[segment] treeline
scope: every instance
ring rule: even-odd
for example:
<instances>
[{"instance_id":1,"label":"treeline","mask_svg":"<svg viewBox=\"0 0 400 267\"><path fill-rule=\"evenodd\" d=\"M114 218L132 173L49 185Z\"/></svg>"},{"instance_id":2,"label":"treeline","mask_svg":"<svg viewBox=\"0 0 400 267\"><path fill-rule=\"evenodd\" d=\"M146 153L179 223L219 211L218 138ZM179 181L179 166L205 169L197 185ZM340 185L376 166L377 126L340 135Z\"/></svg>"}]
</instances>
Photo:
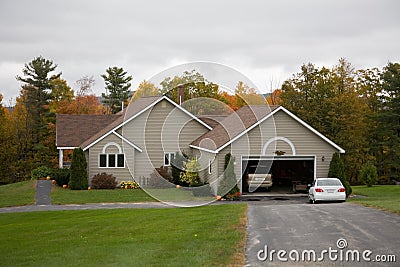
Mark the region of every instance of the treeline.
<instances>
[{"instance_id":1,"label":"treeline","mask_svg":"<svg viewBox=\"0 0 400 267\"><path fill-rule=\"evenodd\" d=\"M319 68L310 63L302 65L300 71L283 83L282 87L276 90L265 99L254 89L239 81L233 92L222 91L217 84L207 80L199 73L194 70L185 72L178 76L165 78L158 86L146 81L142 81L132 96L131 87L132 77L120 67L109 67L101 76L106 84L101 103L92 91L95 82L93 77L85 76L77 80L74 91L62 77L62 73L56 71L58 66L50 60L38 56L24 66L23 75L15 77L22 83L20 94L11 113L1 103L2 97L0 93L0 173L0 184L10 183L30 179L31 170L39 166L57 167L58 157L55 145L55 114L104 114L117 113L125 106L141 97L165 94L177 102L177 86L184 86L185 100L203 97L219 100L217 104L210 102L200 107L196 102L188 101L185 107L195 114L224 112L220 102L231 109L236 110L245 105L257 105L261 104L282 105L291 111L346 150L343 156L348 178L352 184L360 183L359 172L362 165L369 161L377 167L380 183L390 183L393 178L400 181L400 64L390 63L382 69L355 70L347 60L340 59L337 65L331 68Z\"/></svg>"},{"instance_id":2,"label":"treeline","mask_svg":"<svg viewBox=\"0 0 400 267\"><path fill-rule=\"evenodd\" d=\"M363 164L369 162L377 167L379 178L378 182L382 184L392 183L393 180L400 180L400 63L389 63L382 69L377 68L356 70L344 59L340 59L337 65L331 68L324 67L320 68L311 63L302 65L300 71L284 82L280 91L280 98L278 102L297 115L347 151L342 157L345 164L347 177L352 184L357 184L361 183L359 172Z\"/></svg>"}]
</instances>

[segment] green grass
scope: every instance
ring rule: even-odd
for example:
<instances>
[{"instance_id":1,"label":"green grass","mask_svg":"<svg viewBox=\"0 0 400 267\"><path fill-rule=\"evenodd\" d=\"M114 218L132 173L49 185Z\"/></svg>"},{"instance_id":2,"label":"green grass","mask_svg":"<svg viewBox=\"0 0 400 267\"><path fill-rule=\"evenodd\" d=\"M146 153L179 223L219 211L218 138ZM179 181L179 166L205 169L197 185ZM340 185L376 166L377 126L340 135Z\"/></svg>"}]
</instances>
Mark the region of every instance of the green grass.
<instances>
[{"instance_id":1,"label":"green grass","mask_svg":"<svg viewBox=\"0 0 400 267\"><path fill-rule=\"evenodd\" d=\"M366 206L373 207L388 211L394 213L400 214L400 186L392 185L377 185L372 187L362 186L353 186L353 194L356 195L367 196L363 198L350 198L349 201L354 203L358 203Z\"/></svg>"},{"instance_id":2,"label":"green grass","mask_svg":"<svg viewBox=\"0 0 400 267\"><path fill-rule=\"evenodd\" d=\"M58 186L53 186L51 194L51 198L52 204L73 204L96 203L126 202L141 202L156 201L148 195L142 190L138 189L129 189L98 190L74 190L64 189Z\"/></svg>"},{"instance_id":3,"label":"green grass","mask_svg":"<svg viewBox=\"0 0 400 267\"><path fill-rule=\"evenodd\" d=\"M125 203L130 202L147 202L158 201L150 196L145 191L138 189L125 189L103 190L74 190L64 189L53 184L51 195L52 204L73 204L96 203L106 203L121 202ZM35 181L26 181L23 182L0 186L0 207L18 206L34 204L35 192ZM149 189L148 191L159 200L168 201L180 201L199 200L199 198L194 198L191 192L181 189L171 188L169 189Z\"/></svg>"},{"instance_id":4,"label":"green grass","mask_svg":"<svg viewBox=\"0 0 400 267\"><path fill-rule=\"evenodd\" d=\"M247 206L242 204L233 205L221 205L192 208L96 210L35 212L29 213L12 213L0 214L0 238L2 245L0 252L0 266L181 266L243 266L246 234L246 212Z\"/></svg>"},{"instance_id":5,"label":"green grass","mask_svg":"<svg viewBox=\"0 0 400 267\"><path fill-rule=\"evenodd\" d=\"M35 198L35 191L36 181L28 180L30 181L26 181L12 184L4 185L0 186L0 207L18 206L25 205L34 204Z\"/></svg>"}]
</instances>

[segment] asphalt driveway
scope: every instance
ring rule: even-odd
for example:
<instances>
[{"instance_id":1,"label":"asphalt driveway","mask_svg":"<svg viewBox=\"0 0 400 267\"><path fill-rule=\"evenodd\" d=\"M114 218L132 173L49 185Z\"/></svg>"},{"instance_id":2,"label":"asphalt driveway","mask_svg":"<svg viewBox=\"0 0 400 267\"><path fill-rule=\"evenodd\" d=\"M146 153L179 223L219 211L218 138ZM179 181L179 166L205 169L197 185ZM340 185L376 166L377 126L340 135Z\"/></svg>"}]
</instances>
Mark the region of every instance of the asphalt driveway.
<instances>
[{"instance_id":1,"label":"asphalt driveway","mask_svg":"<svg viewBox=\"0 0 400 267\"><path fill-rule=\"evenodd\" d=\"M269 202L250 202L248 210L248 233L246 249L246 266L372 266L400 266L400 216L386 212L349 203L305 204L307 203L298 204L294 203L273 205L267 204ZM378 262L379 260L393 261L393 254L396 258L396 262ZM359 261L356 260L359 254Z\"/></svg>"}]
</instances>

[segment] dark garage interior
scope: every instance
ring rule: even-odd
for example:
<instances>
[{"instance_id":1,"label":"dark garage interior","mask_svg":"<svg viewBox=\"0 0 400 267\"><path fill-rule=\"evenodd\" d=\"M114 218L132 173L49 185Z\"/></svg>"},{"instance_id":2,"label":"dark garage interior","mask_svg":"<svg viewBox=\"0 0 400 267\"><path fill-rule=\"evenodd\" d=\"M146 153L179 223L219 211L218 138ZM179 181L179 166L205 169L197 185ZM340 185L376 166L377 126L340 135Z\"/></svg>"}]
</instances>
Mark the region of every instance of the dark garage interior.
<instances>
[{"instance_id":1,"label":"dark garage interior","mask_svg":"<svg viewBox=\"0 0 400 267\"><path fill-rule=\"evenodd\" d=\"M273 186L267 189L260 187L253 192L293 193L296 192L306 192L308 184L312 183L314 176L314 157L278 157L280 158L268 159L248 159L242 161L242 191L244 194L249 193L249 188L248 175L256 173L261 174L272 174Z\"/></svg>"}]
</instances>

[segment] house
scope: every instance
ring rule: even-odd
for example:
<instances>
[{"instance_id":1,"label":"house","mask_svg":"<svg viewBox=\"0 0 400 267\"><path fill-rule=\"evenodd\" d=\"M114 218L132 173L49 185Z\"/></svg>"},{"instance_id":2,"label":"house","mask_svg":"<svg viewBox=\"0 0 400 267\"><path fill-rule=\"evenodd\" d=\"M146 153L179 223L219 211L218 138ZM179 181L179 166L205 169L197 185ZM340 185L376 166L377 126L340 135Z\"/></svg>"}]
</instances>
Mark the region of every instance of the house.
<instances>
[{"instance_id":1,"label":"house","mask_svg":"<svg viewBox=\"0 0 400 267\"><path fill-rule=\"evenodd\" d=\"M345 153L343 149L286 109L281 106L246 106L234 112L221 115L204 114L198 117L165 96L144 97L135 101L123 112L113 115L57 115L57 133L56 144L60 153L59 161L60 167L64 166L64 151L78 147L84 150L87 158L89 179L98 173L104 172L113 174L120 181L135 180L142 186L154 186L155 170L160 168L169 171L175 154L181 152L196 158L200 165L201 180L209 182L215 193L223 176L226 154L231 153L238 186L243 193L249 192L247 178L249 174L266 172L272 174L275 185L290 186L294 183L308 183L317 177L327 177L330 161L334 152Z\"/></svg>"}]
</instances>

